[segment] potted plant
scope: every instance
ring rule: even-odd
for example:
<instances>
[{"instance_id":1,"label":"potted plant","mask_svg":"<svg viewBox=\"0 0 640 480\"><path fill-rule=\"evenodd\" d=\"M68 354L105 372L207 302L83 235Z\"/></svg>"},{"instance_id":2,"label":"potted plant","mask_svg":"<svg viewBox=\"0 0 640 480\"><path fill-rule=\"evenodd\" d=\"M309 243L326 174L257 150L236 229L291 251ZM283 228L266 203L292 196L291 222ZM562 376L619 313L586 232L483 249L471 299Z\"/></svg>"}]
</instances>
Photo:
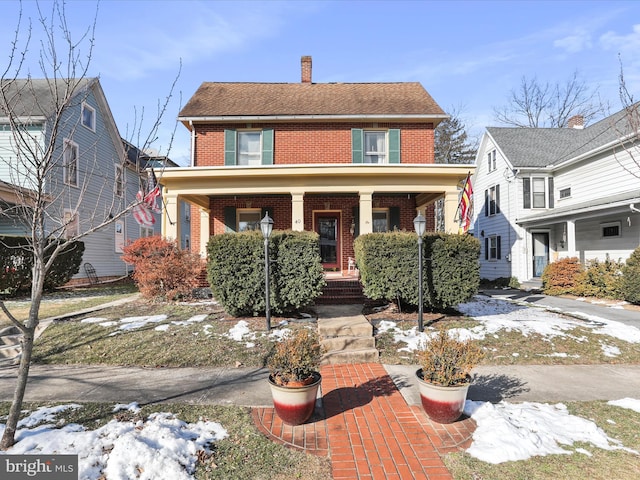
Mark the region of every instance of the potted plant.
<instances>
[{"instance_id":1,"label":"potted plant","mask_svg":"<svg viewBox=\"0 0 640 480\"><path fill-rule=\"evenodd\" d=\"M482 349L476 344L469 340L462 340L449 334L447 330L441 328L436 334L422 344L417 353L418 361L421 366L416 372L422 405L430 419L439 423L451 423L457 420L462 413L471 379L470 372L481 360L483 356Z\"/></svg>"},{"instance_id":2,"label":"potted plant","mask_svg":"<svg viewBox=\"0 0 640 480\"><path fill-rule=\"evenodd\" d=\"M317 394L321 381L321 376L318 370L322 353L317 332L307 328L298 328L291 333L275 346L275 350L267 362L270 373L268 380L270 385L276 414L281 418L284 423L291 425L298 425L307 421L311 416L314 410Z\"/></svg>"}]
</instances>

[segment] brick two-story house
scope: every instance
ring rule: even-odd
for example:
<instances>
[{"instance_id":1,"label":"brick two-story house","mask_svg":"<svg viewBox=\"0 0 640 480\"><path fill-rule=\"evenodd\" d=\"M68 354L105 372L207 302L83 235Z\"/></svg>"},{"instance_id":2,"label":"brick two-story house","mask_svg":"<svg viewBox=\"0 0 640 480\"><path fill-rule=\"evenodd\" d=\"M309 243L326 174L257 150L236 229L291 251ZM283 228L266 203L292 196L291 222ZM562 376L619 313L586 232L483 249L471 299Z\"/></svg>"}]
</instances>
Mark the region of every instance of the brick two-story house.
<instances>
[{"instance_id":1,"label":"brick two-story house","mask_svg":"<svg viewBox=\"0 0 640 480\"><path fill-rule=\"evenodd\" d=\"M428 219L427 229L434 229L432 203L444 197L446 231L458 231L454 219L458 203L460 183L474 166L468 165L435 165L434 160L434 127L447 116L420 83L312 83L311 57L301 57L301 83L203 83L181 111L178 119L191 131L192 164L189 168L165 169L161 178L166 209L162 227L164 237L180 238L183 226L177 221L179 200L192 204L191 227L191 248L204 254L209 235L255 228L267 211L277 229L306 230L319 232L323 264L326 269L345 271L353 251L353 239L360 234L397 229L413 231L413 218L421 211Z\"/></svg>"}]
</instances>

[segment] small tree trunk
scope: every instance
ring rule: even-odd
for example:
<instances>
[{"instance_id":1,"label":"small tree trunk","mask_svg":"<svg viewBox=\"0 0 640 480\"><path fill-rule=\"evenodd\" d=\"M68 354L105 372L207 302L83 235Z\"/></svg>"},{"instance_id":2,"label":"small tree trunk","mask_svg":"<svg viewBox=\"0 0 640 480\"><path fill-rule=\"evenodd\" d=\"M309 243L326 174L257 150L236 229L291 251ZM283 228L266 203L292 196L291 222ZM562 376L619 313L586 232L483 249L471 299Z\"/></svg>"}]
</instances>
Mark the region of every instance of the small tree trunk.
<instances>
[{"instance_id":1,"label":"small tree trunk","mask_svg":"<svg viewBox=\"0 0 640 480\"><path fill-rule=\"evenodd\" d=\"M30 364L34 341L35 327L24 329L22 344L21 360L19 365L17 383L12 403L2 438L0 441L0 450L7 450L15 444L15 435L21 411L29 373Z\"/></svg>"}]
</instances>

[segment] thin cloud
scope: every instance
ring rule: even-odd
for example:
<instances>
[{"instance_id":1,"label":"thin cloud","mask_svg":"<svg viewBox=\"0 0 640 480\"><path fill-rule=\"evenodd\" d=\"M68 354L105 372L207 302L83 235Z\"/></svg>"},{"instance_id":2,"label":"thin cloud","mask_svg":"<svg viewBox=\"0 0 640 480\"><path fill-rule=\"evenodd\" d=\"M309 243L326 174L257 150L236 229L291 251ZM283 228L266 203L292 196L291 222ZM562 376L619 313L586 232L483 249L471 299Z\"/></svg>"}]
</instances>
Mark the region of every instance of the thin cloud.
<instances>
[{"instance_id":1,"label":"thin cloud","mask_svg":"<svg viewBox=\"0 0 640 480\"><path fill-rule=\"evenodd\" d=\"M591 49L593 45L591 40L591 36L586 30L581 30L573 34L557 40L553 42L554 47L562 49L569 53L577 53L587 49Z\"/></svg>"}]
</instances>

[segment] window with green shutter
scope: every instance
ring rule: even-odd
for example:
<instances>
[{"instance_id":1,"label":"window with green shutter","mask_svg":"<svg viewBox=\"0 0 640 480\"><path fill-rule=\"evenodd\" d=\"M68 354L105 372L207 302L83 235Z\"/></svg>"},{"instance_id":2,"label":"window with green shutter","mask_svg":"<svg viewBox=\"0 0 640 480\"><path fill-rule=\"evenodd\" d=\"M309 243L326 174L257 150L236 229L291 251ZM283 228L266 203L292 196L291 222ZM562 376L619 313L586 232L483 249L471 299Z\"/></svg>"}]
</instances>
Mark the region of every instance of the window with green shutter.
<instances>
[{"instance_id":1,"label":"window with green shutter","mask_svg":"<svg viewBox=\"0 0 640 480\"><path fill-rule=\"evenodd\" d=\"M267 165L273 164L274 148L274 133L273 129L265 129L263 130L249 130L243 131L229 130L225 130L225 165L246 165L250 166Z\"/></svg>"},{"instance_id":2,"label":"window with green shutter","mask_svg":"<svg viewBox=\"0 0 640 480\"><path fill-rule=\"evenodd\" d=\"M363 163L363 129L352 129L352 163L357 164Z\"/></svg>"}]
</instances>

